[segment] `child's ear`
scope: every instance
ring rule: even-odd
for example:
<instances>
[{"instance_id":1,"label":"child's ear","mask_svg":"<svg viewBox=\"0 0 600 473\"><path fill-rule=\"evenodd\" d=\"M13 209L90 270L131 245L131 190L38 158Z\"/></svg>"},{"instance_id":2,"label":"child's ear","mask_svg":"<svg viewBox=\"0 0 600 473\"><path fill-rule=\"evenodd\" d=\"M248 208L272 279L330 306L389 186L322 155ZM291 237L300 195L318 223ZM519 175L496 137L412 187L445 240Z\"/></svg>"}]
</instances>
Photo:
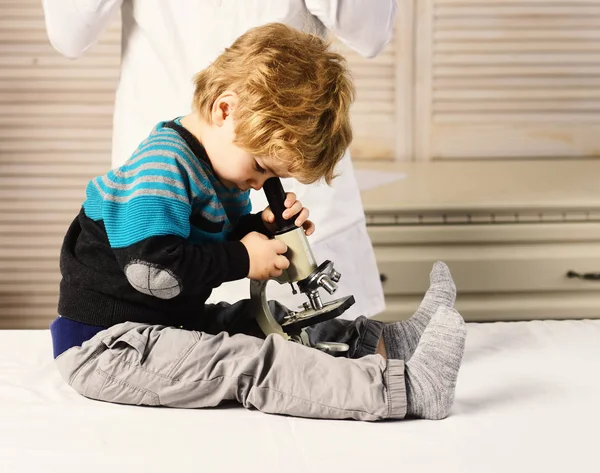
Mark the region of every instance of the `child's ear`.
<instances>
[{"instance_id":1,"label":"child's ear","mask_svg":"<svg viewBox=\"0 0 600 473\"><path fill-rule=\"evenodd\" d=\"M225 91L214 101L211 113L212 122L218 126L222 126L228 118L230 118L238 102L238 97L236 93L231 91Z\"/></svg>"}]
</instances>

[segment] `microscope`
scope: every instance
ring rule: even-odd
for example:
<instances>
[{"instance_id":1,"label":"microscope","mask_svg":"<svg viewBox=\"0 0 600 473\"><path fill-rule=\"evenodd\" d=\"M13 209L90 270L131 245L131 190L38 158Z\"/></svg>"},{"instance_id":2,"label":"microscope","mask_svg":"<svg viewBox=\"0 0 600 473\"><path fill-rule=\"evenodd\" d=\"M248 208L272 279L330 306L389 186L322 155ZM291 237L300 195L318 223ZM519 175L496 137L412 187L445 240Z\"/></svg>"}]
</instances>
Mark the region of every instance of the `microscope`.
<instances>
[{"instance_id":1,"label":"microscope","mask_svg":"<svg viewBox=\"0 0 600 473\"><path fill-rule=\"evenodd\" d=\"M278 177L267 179L263 188L270 206L275 216L276 231L274 237L286 244L288 249L285 255L290 260L290 265L281 276L273 279L280 284L289 284L294 295L299 292L308 297L297 312L286 308L287 313L277 319L272 311L267 298L266 289L269 280L251 280L250 285L251 304L258 324L265 335L277 334L288 340L312 347L306 328L324 321L336 318L353 305L355 301L353 296L344 297L327 303L323 303L319 290L323 289L332 295L336 292L341 275L334 267L333 263L327 259L318 265L302 227L297 227L294 223L297 215L287 219L283 219L284 205L286 194ZM322 342L313 347L335 356L346 356L349 348L347 344L334 342Z\"/></svg>"}]
</instances>

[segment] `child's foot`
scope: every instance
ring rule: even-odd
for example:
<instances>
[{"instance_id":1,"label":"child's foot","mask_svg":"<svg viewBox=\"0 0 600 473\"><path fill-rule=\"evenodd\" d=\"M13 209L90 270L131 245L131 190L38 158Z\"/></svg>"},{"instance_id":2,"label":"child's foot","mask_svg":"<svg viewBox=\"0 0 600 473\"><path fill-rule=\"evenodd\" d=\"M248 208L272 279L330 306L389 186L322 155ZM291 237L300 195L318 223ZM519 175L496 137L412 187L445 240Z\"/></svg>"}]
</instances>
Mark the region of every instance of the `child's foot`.
<instances>
[{"instance_id":1,"label":"child's foot","mask_svg":"<svg viewBox=\"0 0 600 473\"><path fill-rule=\"evenodd\" d=\"M406 414L427 419L437 420L447 417L454 400L456 382L463 356L466 336L466 330L464 321L461 315L452 308L440 307L433 317L425 330L417 347L410 361L406 363L405 371L408 408Z\"/></svg>"},{"instance_id":2,"label":"child's foot","mask_svg":"<svg viewBox=\"0 0 600 473\"><path fill-rule=\"evenodd\" d=\"M442 262L436 262L430 274L430 286L415 314L408 320L385 325L383 329L383 337L389 359L401 359L407 361L411 358L428 323L439 307L453 308L456 297L456 288L447 265Z\"/></svg>"}]
</instances>

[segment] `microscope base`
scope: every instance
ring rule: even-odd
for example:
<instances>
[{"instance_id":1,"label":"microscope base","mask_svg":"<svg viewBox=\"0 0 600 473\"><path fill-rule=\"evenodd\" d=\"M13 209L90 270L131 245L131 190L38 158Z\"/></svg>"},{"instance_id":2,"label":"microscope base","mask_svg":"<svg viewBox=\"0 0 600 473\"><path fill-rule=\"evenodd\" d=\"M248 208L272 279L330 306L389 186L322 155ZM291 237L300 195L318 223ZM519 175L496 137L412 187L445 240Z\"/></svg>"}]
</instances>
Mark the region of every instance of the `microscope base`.
<instances>
[{"instance_id":1,"label":"microscope base","mask_svg":"<svg viewBox=\"0 0 600 473\"><path fill-rule=\"evenodd\" d=\"M252 308L258 324L265 335L277 334L288 340L311 347L308 335L305 328L337 317L354 304L355 300L353 296L349 296L327 303L320 310L308 309L298 312L287 309L287 316L279 317L281 324L275 317L271 310L266 294L267 281L251 281L250 288ZM330 353L330 348L314 347ZM336 351L336 356L340 356Z\"/></svg>"}]
</instances>

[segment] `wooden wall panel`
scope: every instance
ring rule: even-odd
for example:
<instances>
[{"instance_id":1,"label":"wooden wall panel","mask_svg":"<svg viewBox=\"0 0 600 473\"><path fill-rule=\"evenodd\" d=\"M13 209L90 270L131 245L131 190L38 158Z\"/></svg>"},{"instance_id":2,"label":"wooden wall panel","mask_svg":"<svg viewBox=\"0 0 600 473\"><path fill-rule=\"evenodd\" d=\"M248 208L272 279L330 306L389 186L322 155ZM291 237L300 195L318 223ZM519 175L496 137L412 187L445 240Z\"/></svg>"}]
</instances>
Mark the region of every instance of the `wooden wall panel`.
<instances>
[{"instance_id":1,"label":"wooden wall panel","mask_svg":"<svg viewBox=\"0 0 600 473\"><path fill-rule=\"evenodd\" d=\"M573 0L420 0L416 19L417 39L416 70L416 158L422 160L449 159L559 158L600 157L600 0L577 1Z\"/></svg>"},{"instance_id":2,"label":"wooden wall panel","mask_svg":"<svg viewBox=\"0 0 600 473\"><path fill-rule=\"evenodd\" d=\"M42 7L39 0L4 1L0 1L0 328L46 328L55 315L59 280L58 257L63 236L85 197L85 187L88 180L95 175L106 171L110 164L111 133L114 92L119 70L120 44L120 25L114 24L106 31L100 42L82 58L74 61L61 57L49 44L45 30Z\"/></svg>"}]
</instances>

